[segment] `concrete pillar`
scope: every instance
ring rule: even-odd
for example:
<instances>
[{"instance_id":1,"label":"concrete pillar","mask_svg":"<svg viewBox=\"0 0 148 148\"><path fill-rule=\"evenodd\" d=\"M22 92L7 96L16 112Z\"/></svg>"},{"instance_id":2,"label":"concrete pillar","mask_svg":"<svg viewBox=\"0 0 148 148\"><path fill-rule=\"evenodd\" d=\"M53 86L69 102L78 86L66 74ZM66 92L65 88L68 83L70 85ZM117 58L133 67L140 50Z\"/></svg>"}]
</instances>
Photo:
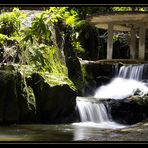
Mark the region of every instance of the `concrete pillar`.
<instances>
[{"instance_id":1,"label":"concrete pillar","mask_svg":"<svg viewBox=\"0 0 148 148\"><path fill-rule=\"evenodd\" d=\"M110 23L108 25L108 33L107 46L107 59L112 59L113 49L113 25L114 24Z\"/></svg>"},{"instance_id":2,"label":"concrete pillar","mask_svg":"<svg viewBox=\"0 0 148 148\"><path fill-rule=\"evenodd\" d=\"M130 49L130 53L131 59L135 59L136 57L136 33L134 29L131 29L131 38Z\"/></svg>"},{"instance_id":3,"label":"concrete pillar","mask_svg":"<svg viewBox=\"0 0 148 148\"><path fill-rule=\"evenodd\" d=\"M139 54L138 55L139 59L140 59L144 60L145 56L145 40L146 28L144 23L140 24L139 38Z\"/></svg>"}]
</instances>

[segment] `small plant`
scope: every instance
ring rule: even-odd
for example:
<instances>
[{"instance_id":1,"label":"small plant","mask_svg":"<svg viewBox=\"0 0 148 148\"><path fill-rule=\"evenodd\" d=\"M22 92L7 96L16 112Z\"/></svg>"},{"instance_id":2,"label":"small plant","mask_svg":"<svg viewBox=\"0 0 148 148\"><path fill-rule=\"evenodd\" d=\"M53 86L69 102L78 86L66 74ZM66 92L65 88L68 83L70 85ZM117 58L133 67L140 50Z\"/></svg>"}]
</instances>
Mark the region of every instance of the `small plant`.
<instances>
[{"instance_id":1,"label":"small plant","mask_svg":"<svg viewBox=\"0 0 148 148\"><path fill-rule=\"evenodd\" d=\"M9 37L15 34L18 34L19 31L21 26L21 20L25 15L22 14L19 10L20 9L14 8L12 12L6 12L1 14L0 17L0 33L8 36Z\"/></svg>"},{"instance_id":2,"label":"small plant","mask_svg":"<svg viewBox=\"0 0 148 148\"><path fill-rule=\"evenodd\" d=\"M83 49L82 47L80 43L81 42L76 42L76 41L72 43L73 48L75 51L75 52L79 54L80 53L84 53L85 51L84 47Z\"/></svg>"}]
</instances>

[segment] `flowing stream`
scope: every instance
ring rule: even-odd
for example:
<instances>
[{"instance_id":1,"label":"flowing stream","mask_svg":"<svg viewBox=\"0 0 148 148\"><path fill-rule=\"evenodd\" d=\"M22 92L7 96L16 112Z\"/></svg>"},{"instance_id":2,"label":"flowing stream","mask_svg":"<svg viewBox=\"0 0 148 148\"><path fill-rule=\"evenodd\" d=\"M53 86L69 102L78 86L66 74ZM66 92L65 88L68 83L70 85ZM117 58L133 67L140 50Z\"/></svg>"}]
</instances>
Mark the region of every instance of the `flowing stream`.
<instances>
[{"instance_id":1,"label":"flowing stream","mask_svg":"<svg viewBox=\"0 0 148 148\"><path fill-rule=\"evenodd\" d=\"M143 91L148 92L148 88L145 82L143 82L143 79L146 79L147 73L143 75L143 71L145 71L145 65L131 65L126 67L126 66L120 68L118 75L108 84L97 89L95 95L92 97L77 97L77 107L79 112L80 118L80 122L72 123L73 124L49 125L14 125L2 127L0 126L0 142L14 141L19 142L17 141L22 141L27 142L25 141L38 142L52 142L56 143L66 141L77 141L82 140L91 141L95 140L100 141L119 141L117 140L124 141L132 140L134 141L143 140L148 141L148 123L141 123L131 126L127 126L119 124L115 122L111 119L107 104L101 102L100 98L107 99L109 98L120 99L127 97L133 94L134 89L140 88Z\"/></svg>"}]
</instances>

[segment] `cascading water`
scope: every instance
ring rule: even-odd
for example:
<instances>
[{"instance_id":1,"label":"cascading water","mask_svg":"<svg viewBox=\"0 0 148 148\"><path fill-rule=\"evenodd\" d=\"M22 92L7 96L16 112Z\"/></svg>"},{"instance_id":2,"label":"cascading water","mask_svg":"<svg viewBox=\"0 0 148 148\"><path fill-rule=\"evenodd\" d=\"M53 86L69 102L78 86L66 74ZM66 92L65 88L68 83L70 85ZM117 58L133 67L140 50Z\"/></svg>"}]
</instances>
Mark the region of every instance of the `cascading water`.
<instances>
[{"instance_id":1,"label":"cascading water","mask_svg":"<svg viewBox=\"0 0 148 148\"><path fill-rule=\"evenodd\" d=\"M148 88L146 85L146 83L141 82L141 81L143 77L144 64L140 65L132 65L125 67L127 66L122 66L119 71L118 76L111 81L112 82L108 84L99 88L98 89L95 94L93 98L94 99L79 97L77 97L77 105L80 116L81 123L84 123L81 125L91 126L95 124L95 126L97 126L100 128L122 128L126 126L121 125L111 121L107 112L106 106L101 102L100 101L99 102L100 98L105 99L123 99L132 95L133 95L134 91L134 90L139 89L143 92L148 93ZM96 100L98 101L93 101Z\"/></svg>"},{"instance_id":2,"label":"cascading water","mask_svg":"<svg viewBox=\"0 0 148 148\"><path fill-rule=\"evenodd\" d=\"M77 97L77 106L80 116L80 118L81 122L72 124L75 128L74 136L74 140L81 140L88 137L88 138L90 137L92 132L96 131L96 128L100 130L103 129L116 129L123 128L126 126L119 124L118 124L114 122L109 119L109 114L108 116L107 110L104 104L97 100L93 98L89 97ZM96 134L98 134L97 132Z\"/></svg>"},{"instance_id":3,"label":"cascading water","mask_svg":"<svg viewBox=\"0 0 148 148\"><path fill-rule=\"evenodd\" d=\"M99 87L96 92L94 97L97 98L106 98L119 99L123 99L133 95L136 89L138 89L145 93L148 93L148 88L146 83L142 82L144 76L143 75L144 67L147 68L147 65L142 64L140 65L135 65L123 66L120 68L118 76L111 81L112 82L104 86Z\"/></svg>"},{"instance_id":4,"label":"cascading water","mask_svg":"<svg viewBox=\"0 0 148 148\"><path fill-rule=\"evenodd\" d=\"M142 80L142 76L143 72L144 64L140 65L134 65L136 66L131 65L127 66L123 66L121 67L119 72L118 77L129 79L131 79L138 80L138 81Z\"/></svg>"},{"instance_id":5,"label":"cascading water","mask_svg":"<svg viewBox=\"0 0 148 148\"><path fill-rule=\"evenodd\" d=\"M86 122L89 121L97 123L108 121L109 121L109 120L105 106L103 103L97 103L93 101L93 102L88 99L89 100L85 100L79 97L77 99L77 106L80 114L80 118L82 122Z\"/></svg>"},{"instance_id":6,"label":"cascading water","mask_svg":"<svg viewBox=\"0 0 148 148\"><path fill-rule=\"evenodd\" d=\"M126 126L113 122L109 117L109 115L107 111L106 105L100 101L96 100L95 98L87 97L77 97L77 106L79 113L81 122L77 123L73 123L73 125L84 127L93 127L101 129L112 129L123 128ZM81 139L83 136L82 137L84 131L81 131ZM75 134L77 135L80 135L80 131L79 129L79 134ZM80 137L76 136L79 140Z\"/></svg>"}]
</instances>

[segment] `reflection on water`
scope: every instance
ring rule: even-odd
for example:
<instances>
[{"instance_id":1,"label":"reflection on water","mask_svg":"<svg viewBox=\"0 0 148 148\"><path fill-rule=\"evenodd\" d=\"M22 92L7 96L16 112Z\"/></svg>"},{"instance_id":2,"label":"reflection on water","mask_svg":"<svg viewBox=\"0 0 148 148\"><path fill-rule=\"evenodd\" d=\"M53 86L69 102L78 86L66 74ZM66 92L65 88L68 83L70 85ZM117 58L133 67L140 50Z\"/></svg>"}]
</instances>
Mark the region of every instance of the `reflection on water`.
<instances>
[{"instance_id":1,"label":"reflection on water","mask_svg":"<svg viewBox=\"0 0 148 148\"><path fill-rule=\"evenodd\" d=\"M68 141L73 139L73 137L72 133L69 129L68 125L12 125L14 126L4 127L0 127L0 141Z\"/></svg>"},{"instance_id":2,"label":"reflection on water","mask_svg":"<svg viewBox=\"0 0 148 148\"><path fill-rule=\"evenodd\" d=\"M27 141L32 141L37 142L35 141L50 142L57 142L62 141L64 142L81 140L90 138L91 136L100 135L100 137L103 133L105 129L102 127L104 126L103 124L101 129L101 123L100 125L93 123L89 122L87 123L83 122L85 123L78 123L62 125L16 125L4 127L0 127L0 141ZM113 124L111 122L110 126L111 124L110 128L113 128ZM121 125L120 128L123 128Z\"/></svg>"},{"instance_id":3,"label":"reflection on water","mask_svg":"<svg viewBox=\"0 0 148 148\"><path fill-rule=\"evenodd\" d=\"M118 124L114 122L109 121L107 122L96 123L92 122L85 122L75 123L71 124L74 126L74 140L81 140L90 138L91 136L98 135L96 136L100 135L100 137L103 133L102 134L103 130L114 129L118 129L125 128L126 126L119 124Z\"/></svg>"}]
</instances>

